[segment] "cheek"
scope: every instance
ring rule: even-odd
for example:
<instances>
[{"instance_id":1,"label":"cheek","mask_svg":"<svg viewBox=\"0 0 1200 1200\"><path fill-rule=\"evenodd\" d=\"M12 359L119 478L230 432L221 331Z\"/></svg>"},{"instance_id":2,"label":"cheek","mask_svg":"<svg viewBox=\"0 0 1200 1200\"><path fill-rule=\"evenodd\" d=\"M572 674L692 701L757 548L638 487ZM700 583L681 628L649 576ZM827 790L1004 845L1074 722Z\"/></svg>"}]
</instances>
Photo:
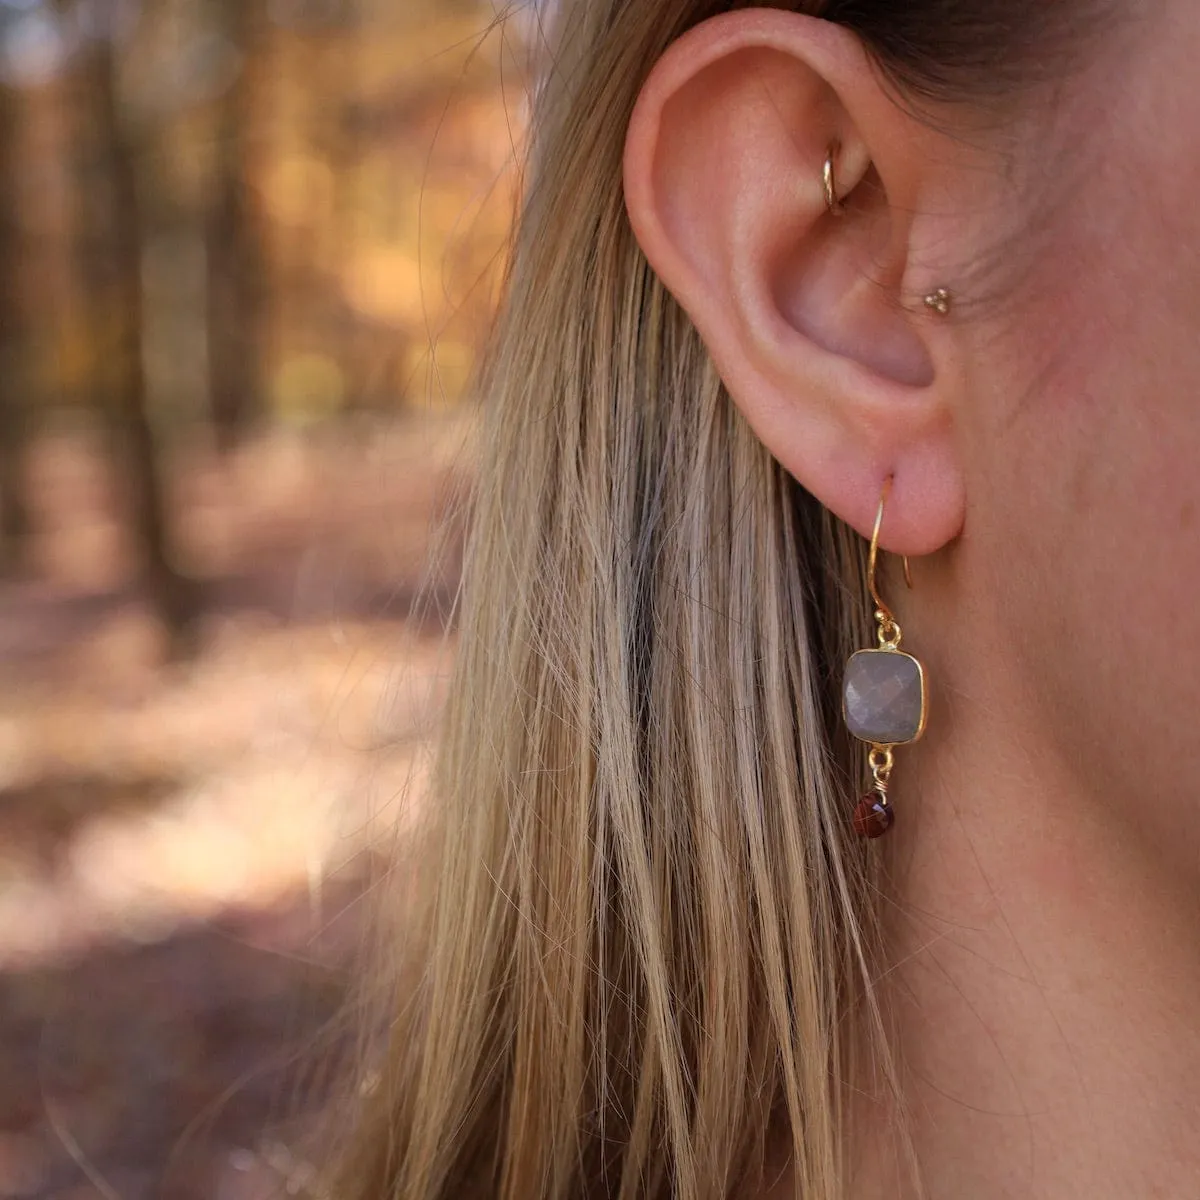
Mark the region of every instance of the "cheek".
<instances>
[{"instance_id":1,"label":"cheek","mask_svg":"<svg viewBox=\"0 0 1200 1200\"><path fill-rule=\"evenodd\" d=\"M1057 181L1061 201L1048 203L1014 246L1034 263L997 331L980 332L966 442L977 516L974 566L988 590L983 599L1016 687L1029 737L1047 742L1065 769L1127 829L1156 842L1164 856L1192 868L1200 850L1200 616L1200 288L1200 93L1194 85L1200 26L1195 0L1167 0L1141 25L1142 36L1121 45L1121 62L1099 69L1042 147L1052 147L1069 125L1071 151L1045 153L1046 164L1069 164Z\"/></svg>"},{"instance_id":2,"label":"cheek","mask_svg":"<svg viewBox=\"0 0 1200 1200\"><path fill-rule=\"evenodd\" d=\"M1055 740L1060 756L1139 829L1194 860L1200 852L1200 789L1190 784L1200 749L1200 631L1194 598L1200 594L1200 337L1200 271L1181 265L1179 240L1168 235L1184 214L1164 211L1116 247L1103 235L1120 202L1115 199L1094 222L1084 212L1055 254L1040 265L1042 301L1022 316L992 365L1011 401L995 394L983 443L991 449L978 463L1000 526L992 541L1015 549L997 575L998 619L1011 636L1014 664L1039 727Z\"/></svg>"}]
</instances>

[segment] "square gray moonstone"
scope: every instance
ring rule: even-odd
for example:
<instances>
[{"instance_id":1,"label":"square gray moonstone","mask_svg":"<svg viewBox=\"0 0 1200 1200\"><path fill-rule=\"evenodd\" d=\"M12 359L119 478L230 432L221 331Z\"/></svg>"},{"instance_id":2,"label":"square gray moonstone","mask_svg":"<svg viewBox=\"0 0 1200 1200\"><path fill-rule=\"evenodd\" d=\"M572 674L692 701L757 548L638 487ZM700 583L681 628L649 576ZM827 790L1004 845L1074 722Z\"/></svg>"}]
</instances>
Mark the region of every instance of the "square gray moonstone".
<instances>
[{"instance_id":1,"label":"square gray moonstone","mask_svg":"<svg viewBox=\"0 0 1200 1200\"><path fill-rule=\"evenodd\" d=\"M867 743L886 746L907 744L918 739L924 730L926 701L924 671L918 660L900 651L880 650L864 650L853 655L847 666L844 683L844 713L847 725L854 736Z\"/></svg>"}]
</instances>

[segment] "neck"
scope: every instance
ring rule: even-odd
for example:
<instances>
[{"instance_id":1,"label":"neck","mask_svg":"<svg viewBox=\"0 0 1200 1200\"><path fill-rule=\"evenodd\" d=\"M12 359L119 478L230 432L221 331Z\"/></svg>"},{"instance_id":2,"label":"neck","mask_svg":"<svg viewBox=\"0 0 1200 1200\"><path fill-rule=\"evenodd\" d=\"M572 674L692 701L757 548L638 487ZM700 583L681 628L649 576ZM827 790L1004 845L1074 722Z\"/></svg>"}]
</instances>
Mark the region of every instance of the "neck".
<instances>
[{"instance_id":1,"label":"neck","mask_svg":"<svg viewBox=\"0 0 1200 1200\"><path fill-rule=\"evenodd\" d=\"M879 990L893 1019L908 1132L929 1200L1200 1195L1200 1144L1196 1136L1200 1071L1200 943L1194 877L1119 816L1139 806L1105 804L1102 779L1061 763L1002 661L972 663L973 689L945 677L926 740L899 755L892 792L898 820L886 850L890 878L885 937L892 965ZM878 1132L893 1127L895 1105L863 1100L855 1162L863 1165L850 1193L858 1200L913 1195L900 1144ZM965 662L962 646L947 660Z\"/></svg>"}]
</instances>

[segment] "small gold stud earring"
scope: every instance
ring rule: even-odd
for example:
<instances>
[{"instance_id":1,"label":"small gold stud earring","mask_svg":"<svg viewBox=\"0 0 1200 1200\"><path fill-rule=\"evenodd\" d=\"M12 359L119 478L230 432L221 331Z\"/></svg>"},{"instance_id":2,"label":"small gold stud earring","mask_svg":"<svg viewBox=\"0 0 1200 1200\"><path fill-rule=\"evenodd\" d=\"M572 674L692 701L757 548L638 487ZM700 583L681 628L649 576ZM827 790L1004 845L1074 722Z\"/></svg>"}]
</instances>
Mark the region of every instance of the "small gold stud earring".
<instances>
[{"instance_id":1,"label":"small gold stud earring","mask_svg":"<svg viewBox=\"0 0 1200 1200\"><path fill-rule=\"evenodd\" d=\"M939 288L923 298L924 305L929 309L939 315L946 316L950 314L953 306L953 295L947 288Z\"/></svg>"}]
</instances>

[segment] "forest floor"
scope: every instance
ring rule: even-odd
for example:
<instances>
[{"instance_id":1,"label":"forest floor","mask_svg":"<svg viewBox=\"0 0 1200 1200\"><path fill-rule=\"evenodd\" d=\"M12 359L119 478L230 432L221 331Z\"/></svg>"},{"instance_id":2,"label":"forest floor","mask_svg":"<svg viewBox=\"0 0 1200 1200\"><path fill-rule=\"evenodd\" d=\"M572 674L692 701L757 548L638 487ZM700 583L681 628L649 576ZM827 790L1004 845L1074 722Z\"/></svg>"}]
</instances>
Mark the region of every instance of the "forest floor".
<instances>
[{"instance_id":1,"label":"forest floor","mask_svg":"<svg viewBox=\"0 0 1200 1200\"><path fill-rule=\"evenodd\" d=\"M327 1119L334 1099L317 1060L337 1047L321 1038L344 1004L368 909L363 897L390 837L420 810L431 727L453 650L445 629L459 565L451 510L468 462L470 421L444 416L396 418L382 429L265 436L223 463L193 448L172 460L172 517L188 572L204 581L204 612L194 656L172 660L147 600L136 588L120 515L120 488L96 441L79 433L44 438L30 458L30 482L37 527L21 570L0 582L0 1196L55 1200L249 1200L314 1193L296 1131ZM445 552L435 552L430 530L449 527Z\"/></svg>"}]
</instances>

